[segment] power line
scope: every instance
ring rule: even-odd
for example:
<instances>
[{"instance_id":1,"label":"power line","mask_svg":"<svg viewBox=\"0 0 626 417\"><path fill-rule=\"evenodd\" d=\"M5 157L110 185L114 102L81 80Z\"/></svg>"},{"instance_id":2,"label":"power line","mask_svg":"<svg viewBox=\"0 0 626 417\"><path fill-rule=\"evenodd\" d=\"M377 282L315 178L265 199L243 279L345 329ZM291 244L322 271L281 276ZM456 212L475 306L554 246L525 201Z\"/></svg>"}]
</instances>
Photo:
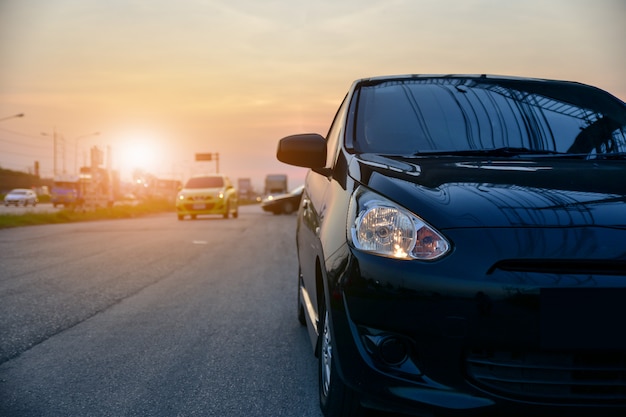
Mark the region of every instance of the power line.
<instances>
[{"instance_id":1,"label":"power line","mask_svg":"<svg viewBox=\"0 0 626 417\"><path fill-rule=\"evenodd\" d=\"M0 131L2 131L7 132L12 134L31 138L36 139L40 141L48 141L45 139L40 135L35 135L18 132L0 127Z\"/></svg>"},{"instance_id":2,"label":"power line","mask_svg":"<svg viewBox=\"0 0 626 417\"><path fill-rule=\"evenodd\" d=\"M49 149L50 147L49 145L33 144L21 142L14 141L8 139L0 138L0 142L3 143L7 143L13 145L26 147L40 149Z\"/></svg>"}]
</instances>

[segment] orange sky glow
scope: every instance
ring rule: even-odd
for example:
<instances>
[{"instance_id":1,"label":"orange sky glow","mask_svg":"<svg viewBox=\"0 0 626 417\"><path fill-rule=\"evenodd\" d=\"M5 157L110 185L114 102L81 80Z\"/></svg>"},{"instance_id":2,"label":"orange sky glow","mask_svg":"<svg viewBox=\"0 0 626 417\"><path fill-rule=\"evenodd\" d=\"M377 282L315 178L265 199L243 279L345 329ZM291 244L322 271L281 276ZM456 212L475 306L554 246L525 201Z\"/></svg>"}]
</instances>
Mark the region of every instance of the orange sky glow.
<instances>
[{"instance_id":1,"label":"orange sky glow","mask_svg":"<svg viewBox=\"0 0 626 417\"><path fill-rule=\"evenodd\" d=\"M289 134L307 132L326 133L336 109L354 79L373 75L419 73L483 73L565 79L593 84L626 100L626 51L624 47L626 4L620 0L529 0L521 2L488 0L267 0L178 0L0 0L0 168L29 172L35 160L40 162L42 176L53 176L53 133L58 134L57 169L73 172L76 165L84 164L90 146L110 147L113 167L127 180L134 168L142 168L160 178L184 180L193 174L216 171L215 162L194 162L194 153L220 153L219 170L235 179L250 176L259 190L267 173L289 173L291 188L302 183L305 170L286 166L275 160L276 141ZM10 118L22 112L26 116Z\"/></svg>"}]
</instances>

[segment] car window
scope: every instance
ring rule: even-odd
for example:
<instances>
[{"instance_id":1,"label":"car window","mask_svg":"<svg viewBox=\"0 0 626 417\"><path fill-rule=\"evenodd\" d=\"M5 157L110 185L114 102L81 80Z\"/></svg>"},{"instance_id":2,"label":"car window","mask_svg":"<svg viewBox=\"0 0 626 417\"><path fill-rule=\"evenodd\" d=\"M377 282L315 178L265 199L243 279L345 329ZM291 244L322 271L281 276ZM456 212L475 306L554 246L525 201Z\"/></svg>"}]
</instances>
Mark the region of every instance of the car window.
<instances>
[{"instance_id":1,"label":"car window","mask_svg":"<svg viewBox=\"0 0 626 417\"><path fill-rule=\"evenodd\" d=\"M347 105L347 100L345 96L344 99L335 116L326 138L327 142L327 154L326 167L332 167L334 164L336 159L339 139L341 138L344 117Z\"/></svg>"},{"instance_id":2,"label":"car window","mask_svg":"<svg viewBox=\"0 0 626 417\"><path fill-rule=\"evenodd\" d=\"M192 189L197 188L195 189L206 188L219 188L224 186L224 182L222 177L195 177L188 180L186 184L185 188Z\"/></svg>"},{"instance_id":3,"label":"car window","mask_svg":"<svg viewBox=\"0 0 626 417\"><path fill-rule=\"evenodd\" d=\"M626 111L613 96L596 91L592 96L588 88L574 85L546 88L526 83L481 82L475 79L437 79L429 79L388 82L361 87L356 125L356 149L360 152L403 154L507 148L525 148L530 150L585 154L626 151L626 136L625 131Z\"/></svg>"}]
</instances>

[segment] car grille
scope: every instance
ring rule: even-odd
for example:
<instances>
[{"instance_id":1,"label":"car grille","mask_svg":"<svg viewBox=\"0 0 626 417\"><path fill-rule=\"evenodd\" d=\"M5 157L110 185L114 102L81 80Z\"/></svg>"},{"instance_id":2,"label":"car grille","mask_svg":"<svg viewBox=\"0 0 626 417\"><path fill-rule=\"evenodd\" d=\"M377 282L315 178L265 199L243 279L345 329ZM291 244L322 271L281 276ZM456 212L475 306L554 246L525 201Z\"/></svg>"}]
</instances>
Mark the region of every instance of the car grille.
<instances>
[{"instance_id":1,"label":"car grille","mask_svg":"<svg viewBox=\"0 0 626 417\"><path fill-rule=\"evenodd\" d=\"M471 353L466 359L466 368L469 379L474 385L498 395L541 402L585 404L626 404L626 353L615 353L583 354L492 352L479 351Z\"/></svg>"},{"instance_id":2,"label":"car grille","mask_svg":"<svg viewBox=\"0 0 626 417\"><path fill-rule=\"evenodd\" d=\"M200 208L202 210L212 210L215 206L215 204L213 203L206 203L205 202L204 207ZM185 204L184 207L186 210L191 211L196 210L196 208L194 204Z\"/></svg>"}]
</instances>

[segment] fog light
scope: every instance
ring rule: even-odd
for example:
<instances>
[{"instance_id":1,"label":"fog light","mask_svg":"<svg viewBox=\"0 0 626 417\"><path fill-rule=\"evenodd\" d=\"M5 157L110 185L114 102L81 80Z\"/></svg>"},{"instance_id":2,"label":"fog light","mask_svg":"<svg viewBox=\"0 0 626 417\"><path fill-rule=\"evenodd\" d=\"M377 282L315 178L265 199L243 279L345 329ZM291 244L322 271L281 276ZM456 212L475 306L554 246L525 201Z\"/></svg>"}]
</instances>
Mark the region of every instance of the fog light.
<instances>
[{"instance_id":1,"label":"fog light","mask_svg":"<svg viewBox=\"0 0 626 417\"><path fill-rule=\"evenodd\" d=\"M409 352L409 348L404 341L396 337L386 337L379 343L378 349L380 357L387 365L394 366L398 366L408 359Z\"/></svg>"}]
</instances>

